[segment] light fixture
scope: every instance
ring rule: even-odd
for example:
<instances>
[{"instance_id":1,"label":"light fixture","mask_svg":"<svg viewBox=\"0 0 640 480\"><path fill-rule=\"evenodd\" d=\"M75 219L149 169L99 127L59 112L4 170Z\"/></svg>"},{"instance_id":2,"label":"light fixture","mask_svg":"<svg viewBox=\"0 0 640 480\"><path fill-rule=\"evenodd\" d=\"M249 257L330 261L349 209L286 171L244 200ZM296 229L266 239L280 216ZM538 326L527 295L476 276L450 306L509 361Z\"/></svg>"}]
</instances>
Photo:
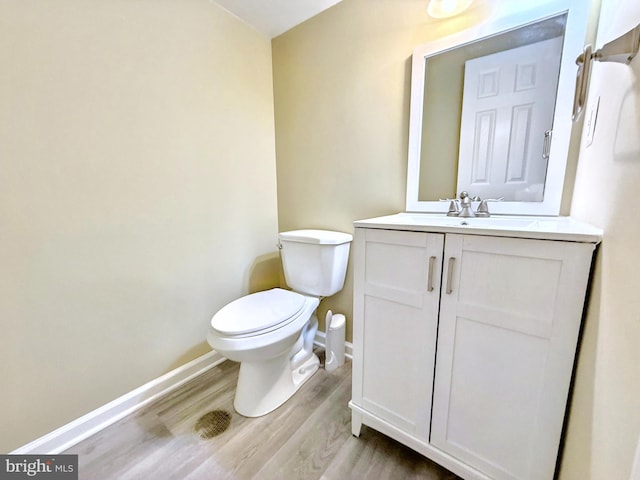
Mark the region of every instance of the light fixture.
<instances>
[{"instance_id":1,"label":"light fixture","mask_svg":"<svg viewBox=\"0 0 640 480\"><path fill-rule=\"evenodd\" d=\"M473 0L430 0L427 9L428 14L432 17L437 18L445 18L454 16L460 14L469 7Z\"/></svg>"}]
</instances>

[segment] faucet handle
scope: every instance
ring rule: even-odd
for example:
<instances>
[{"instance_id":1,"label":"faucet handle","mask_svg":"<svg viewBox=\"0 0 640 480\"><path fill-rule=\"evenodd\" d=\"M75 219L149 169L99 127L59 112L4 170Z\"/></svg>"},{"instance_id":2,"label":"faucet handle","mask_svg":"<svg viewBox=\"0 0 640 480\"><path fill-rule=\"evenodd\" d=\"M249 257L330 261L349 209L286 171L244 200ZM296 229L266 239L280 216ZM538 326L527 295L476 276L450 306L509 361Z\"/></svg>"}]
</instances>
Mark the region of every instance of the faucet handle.
<instances>
[{"instance_id":1,"label":"faucet handle","mask_svg":"<svg viewBox=\"0 0 640 480\"><path fill-rule=\"evenodd\" d=\"M488 207L488 203L486 202L494 201L492 202L497 202L501 201L505 198L503 197L499 197L501 198L493 199L484 199L480 200L480 204L479 204L476 212L476 216L481 217L490 217L490 213Z\"/></svg>"},{"instance_id":2,"label":"faucet handle","mask_svg":"<svg viewBox=\"0 0 640 480\"><path fill-rule=\"evenodd\" d=\"M450 202L449 207L447 214L447 216L458 216L460 212L460 203L458 199L456 198L440 198L439 201L444 202Z\"/></svg>"},{"instance_id":3,"label":"faucet handle","mask_svg":"<svg viewBox=\"0 0 640 480\"><path fill-rule=\"evenodd\" d=\"M485 200L481 200L477 208L476 212L476 216L479 217L488 217L491 215L490 214L487 203L488 200L484 199Z\"/></svg>"},{"instance_id":4,"label":"faucet handle","mask_svg":"<svg viewBox=\"0 0 640 480\"><path fill-rule=\"evenodd\" d=\"M447 216L459 216L460 212L460 209L459 204L457 200L451 200L447 214Z\"/></svg>"}]
</instances>

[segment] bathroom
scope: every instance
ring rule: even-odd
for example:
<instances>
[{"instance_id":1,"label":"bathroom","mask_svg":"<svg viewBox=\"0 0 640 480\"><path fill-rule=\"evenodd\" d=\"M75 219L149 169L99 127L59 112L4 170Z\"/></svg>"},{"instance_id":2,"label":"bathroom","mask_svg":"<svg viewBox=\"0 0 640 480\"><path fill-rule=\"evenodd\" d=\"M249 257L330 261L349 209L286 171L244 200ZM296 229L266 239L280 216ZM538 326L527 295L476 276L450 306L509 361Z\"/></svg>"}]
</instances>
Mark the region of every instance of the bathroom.
<instances>
[{"instance_id":1,"label":"bathroom","mask_svg":"<svg viewBox=\"0 0 640 480\"><path fill-rule=\"evenodd\" d=\"M428 19L424 1L346 0L273 40L244 24L212 2L206 0L109 2L3 0L0 4L0 55L4 71L0 85L0 207L3 298L1 302L3 383L1 451L11 451L210 351L204 336L211 314L236 297L282 284L276 232L301 228L320 228L352 232L354 220L405 211L411 53L415 46L468 27L491 8L506 8L507 1L478 1L468 13L443 22ZM638 58L629 66L595 64L589 97L601 96L597 128L592 146L580 146L579 125L572 141L561 212L601 227L605 233L596 261L566 433L561 479L629 478L640 432L638 354L640 341L638 223L634 210L640 171ZM602 0L601 26L640 21L637 2ZM319 318L329 309L351 316L353 285L349 270L344 290L320 305Z\"/></svg>"}]
</instances>

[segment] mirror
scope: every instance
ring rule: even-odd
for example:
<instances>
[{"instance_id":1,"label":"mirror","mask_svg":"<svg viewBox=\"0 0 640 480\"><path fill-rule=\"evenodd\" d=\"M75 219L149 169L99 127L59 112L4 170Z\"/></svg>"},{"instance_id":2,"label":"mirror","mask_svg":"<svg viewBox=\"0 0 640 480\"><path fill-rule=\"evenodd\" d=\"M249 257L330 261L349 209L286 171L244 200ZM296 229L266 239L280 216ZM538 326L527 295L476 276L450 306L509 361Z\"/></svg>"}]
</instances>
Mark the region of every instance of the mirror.
<instances>
[{"instance_id":1,"label":"mirror","mask_svg":"<svg viewBox=\"0 0 640 480\"><path fill-rule=\"evenodd\" d=\"M566 16L560 15L479 41L473 42L443 53L430 56L426 61L420 164L419 200L434 200L455 196L456 192L467 191L484 198L504 197L507 201L524 200L540 202L543 198L543 186L546 175L545 132L552 130L553 117ZM441 162L441 158L458 158L458 162ZM451 94L437 95L446 88Z\"/></svg>"},{"instance_id":2,"label":"mirror","mask_svg":"<svg viewBox=\"0 0 640 480\"><path fill-rule=\"evenodd\" d=\"M407 211L446 212L449 204L438 199L453 198L463 190L483 198L504 197L504 201L490 204L491 213L504 214L554 215L559 213L572 122L571 115L576 69L573 59L582 48L586 29L587 7L569 8L566 0L559 0L508 16L415 49L413 59L407 195ZM504 84L517 93L499 94Z\"/></svg>"}]
</instances>

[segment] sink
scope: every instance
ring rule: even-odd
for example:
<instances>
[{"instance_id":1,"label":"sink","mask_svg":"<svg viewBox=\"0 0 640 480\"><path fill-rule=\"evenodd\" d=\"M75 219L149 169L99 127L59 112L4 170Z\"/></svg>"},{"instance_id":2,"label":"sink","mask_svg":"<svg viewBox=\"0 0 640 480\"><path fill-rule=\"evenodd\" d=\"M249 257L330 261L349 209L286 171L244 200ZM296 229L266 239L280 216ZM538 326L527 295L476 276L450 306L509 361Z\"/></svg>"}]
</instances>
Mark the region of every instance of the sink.
<instances>
[{"instance_id":1,"label":"sink","mask_svg":"<svg viewBox=\"0 0 640 480\"><path fill-rule=\"evenodd\" d=\"M521 218L511 218L493 217L483 218L479 217L465 218L461 218L449 217L451 218L455 218L460 226L466 226L484 228L516 228L520 229L525 228L531 228L536 226L537 220Z\"/></svg>"},{"instance_id":2,"label":"sink","mask_svg":"<svg viewBox=\"0 0 640 480\"><path fill-rule=\"evenodd\" d=\"M417 224L427 224L433 226L460 227L482 228L489 229L523 229L536 227L537 219L526 218L488 217L471 217L467 218L453 217L442 215L408 214L405 214L406 219L410 219Z\"/></svg>"},{"instance_id":3,"label":"sink","mask_svg":"<svg viewBox=\"0 0 640 480\"><path fill-rule=\"evenodd\" d=\"M441 213L415 213L404 212L387 216L355 221L354 226L361 227L415 231L453 233L459 233L467 235L487 235L538 239L559 240L598 243L602 238L602 230L575 220L570 217L494 216L486 218L480 217L461 218L457 217L449 217Z\"/></svg>"}]
</instances>

